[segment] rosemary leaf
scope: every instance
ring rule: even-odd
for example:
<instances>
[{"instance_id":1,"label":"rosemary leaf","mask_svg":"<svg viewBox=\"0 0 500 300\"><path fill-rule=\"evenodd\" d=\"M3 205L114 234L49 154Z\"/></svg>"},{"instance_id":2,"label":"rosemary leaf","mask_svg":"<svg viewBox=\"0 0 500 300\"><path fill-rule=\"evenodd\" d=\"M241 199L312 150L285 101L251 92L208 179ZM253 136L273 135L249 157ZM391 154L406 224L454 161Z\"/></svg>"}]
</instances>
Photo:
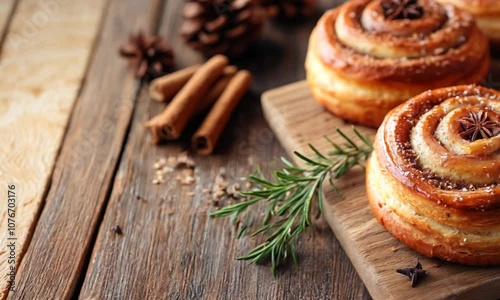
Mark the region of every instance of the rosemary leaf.
<instances>
[{"instance_id":1,"label":"rosemary leaf","mask_svg":"<svg viewBox=\"0 0 500 300\"><path fill-rule=\"evenodd\" d=\"M309 145L314 155L309 157L295 151L296 156L305 163L305 167L299 167L284 158L281 159L284 165L283 169L274 173L272 180L265 179L261 173L248 177L257 186L250 191L240 193L247 198L241 202L222 208L210 214L211 217L224 217L232 215L233 222L237 223L242 214L250 215L257 210L258 203L267 204L267 210L262 219L261 226L250 236L264 236L264 241L246 254L237 258L239 260L248 260L253 263L261 263L265 261L270 261L273 275L275 275L278 266L284 263L291 257L295 263L299 262L296 247L297 238L312 226L311 214L314 201L318 204L317 218L322 214L324 205L323 184L327 178L337 195L342 195L334 180L340 178L357 166L363 167L373 149L370 139L354 128L352 128L356 141L350 138L341 130L336 130L345 143L340 145L327 138L333 149L325 155L312 145ZM238 239L245 232L249 232L248 216L237 234Z\"/></svg>"}]
</instances>

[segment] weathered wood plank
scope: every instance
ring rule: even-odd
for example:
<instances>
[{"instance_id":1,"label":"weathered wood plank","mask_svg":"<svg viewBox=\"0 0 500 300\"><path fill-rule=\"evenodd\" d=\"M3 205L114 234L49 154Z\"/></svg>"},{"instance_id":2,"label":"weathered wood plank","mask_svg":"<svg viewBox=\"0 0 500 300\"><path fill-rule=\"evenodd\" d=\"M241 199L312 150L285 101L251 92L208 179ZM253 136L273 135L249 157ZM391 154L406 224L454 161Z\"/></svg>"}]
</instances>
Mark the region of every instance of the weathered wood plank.
<instances>
[{"instance_id":1,"label":"weathered wood plank","mask_svg":"<svg viewBox=\"0 0 500 300\"><path fill-rule=\"evenodd\" d=\"M340 198L328 186L325 199L325 217L370 291L374 299L498 299L500 282L500 268L486 268L462 266L424 257L396 240L376 221L370 210L366 194L364 172L359 168L337 182L345 197ZM288 153L295 151L310 154L309 142L324 153L332 148L323 137L327 136L336 142L343 142L335 133L337 127L351 134L350 125L332 115L316 104L310 93L307 83L303 81L276 89L265 94L262 99L266 117ZM429 273L424 282L416 288L411 288L407 279L398 274L394 270L401 267L413 265L418 259ZM375 130L357 126L359 130L373 138ZM304 114L313 117L303 118ZM297 164L302 162L296 159Z\"/></svg>"},{"instance_id":2,"label":"weathered wood plank","mask_svg":"<svg viewBox=\"0 0 500 300\"><path fill-rule=\"evenodd\" d=\"M126 70L126 62L117 55L117 46L127 39L129 32L147 23L149 10L152 1L112 0L101 33L86 79L73 113L52 177L52 184L28 249L17 274L17 292L8 294L10 299L45 299L49 297L57 299L68 299L73 297L81 276L84 272L88 257L109 193L116 166L129 125L135 100L134 79ZM50 86L55 101L59 99L59 94L65 91L61 84L54 86L50 82L71 82L75 76L72 56L80 52L78 50L70 51L70 45L61 44L56 35L52 41L53 26L47 25L50 36L40 36L52 50L63 47L64 54L50 56L53 65L59 66L54 70L43 74L48 83L35 91L44 92ZM70 17L71 22L64 26L64 20L60 20L56 28L66 28L72 45L79 45L83 39L93 37L90 33L80 33L77 29L87 27L77 22L88 11L92 11L106 4L101 0L65 1L53 18L57 19ZM27 85L40 82L31 80L39 68L33 68L33 59L39 57L30 51L32 68L21 69L27 73L24 78L13 78L1 83L12 86L17 82L23 82ZM36 106L31 106L32 111L46 109L55 113L60 111L44 102L39 101ZM39 127L50 126L61 118L54 114L50 121L45 121ZM28 132L37 130L37 128L25 128L18 136ZM63 18L65 9L72 14ZM36 150L41 150L46 146L42 144ZM32 156L27 156L30 162L34 161ZM39 118L31 115L35 121Z\"/></svg>"},{"instance_id":3,"label":"weathered wood plank","mask_svg":"<svg viewBox=\"0 0 500 300\"><path fill-rule=\"evenodd\" d=\"M152 165L160 157L176 156L182 151L188 149L190 133L186 133L181 141L158 146L151 145L143 123L160 112L164 105L154 102L145 93L140 97L108 206L96 242L80 296L81 299L121 299L126 298L173 299L351 299L369 298L366 291L340 246L326 226L319 226L300 241L299 250L303 258L300 267L292 267L275 280L267 266L257 267L244 262L234 261L235 257L250 249L257 241L247 238L235 243L235 233L227 220L210 219L207 212L216 209L210 206L210 196L202 193L203 188L212 186L220 168L225 168L232 180L251 173L258 164L266 171L278 164L276 159L284 153L263 118L259 104L259 94L265 89L304 77L303 64L307 35L315 21L311 20L301 26L289 28L271 26L266 33L264 41L251 50L247 56L237 62L242 67L248 67L253 71L255 80L251 93L242 101L223 136L215 155L208 157L195 157L197 182L192 186L181 186L176 179L178 172L171 173L163 185L152 185L155 172ZM178 67L182 67L200 61L200 57L185 47L176 31L181 23L180 14L182 1L169 1L165 7L161 35L167 37L176 50ZM117 235L111 229L117 225L123 229L123 235Z\"/></svg>"},{"instance_id":4,"label":"weathered wood plank","mask_svg":"<svg viewBox=\"0 0 500 300\"><path fill-rule=\"evenodd\" d=\"M49 11L44 5L51 1L23 0L18 6L7 33L0 60L0 139L3 145L0 160L0 179L2 195L7 195L7 183L15 185L15 191L17 195L15 218L11 213L7 214L7 204L0 206L0 244L7 245L7 218L15 220L15 244L16 262L10 261L11 253L2 246L0 253L0 274L4 277L11 266L18 265L28 244L48 187L54 164L70 115L88 64L92 48L104 8L104 0L79 1L63 4L53 1L53 11ZM7 19L9 5L13 1L1 2L0 23ZM5 298L8 281L1 279L0 284L0 299Z\"/></svg>"}]
</instances>

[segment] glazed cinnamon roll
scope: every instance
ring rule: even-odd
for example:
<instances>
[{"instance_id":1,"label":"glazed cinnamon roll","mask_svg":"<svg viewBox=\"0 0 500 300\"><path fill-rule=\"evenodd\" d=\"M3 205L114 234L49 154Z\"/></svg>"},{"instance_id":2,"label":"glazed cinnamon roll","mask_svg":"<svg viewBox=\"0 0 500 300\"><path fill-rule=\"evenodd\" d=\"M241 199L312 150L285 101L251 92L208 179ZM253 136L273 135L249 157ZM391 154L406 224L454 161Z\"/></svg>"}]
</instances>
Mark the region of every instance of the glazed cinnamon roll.
<instances>
[{"instance_id":1,"label":"glazed cinnamon roll","mask_svg":"<svg viewBox=\"0 0 500 300\"><path fill-rule=\"evenodd\" d=\"M424 255L469 265L500 265L500 92L473 85L432 90L419 95L389 112L377 133L374 145L375 149L368 163L366 183L370 206L378 221L397 239Z\"/></svg>"},{"instance_id":2,"label":"glazed cinnamon roll","mask_svg":"<svg viewBox=\"0 0 500 300\"><path fill-rule=\"evenodd\" d=\"M311 34L306 62L307 78L314 97L319 103L334 114L351 121L373 127L380 125L385 114L391 109L408 99L426 90L448 86L481 82L487 75L490 64L488 43L470 14L451 5L443 5L431 0L420 0L400 1L405 4L402 9L393 5L398 1L386 0L353 0L347 2L338 8L325 13Z\"/></svg>"},{"instance_id":3,"label":"glazed cinnamon roll","mask_svg":"<svg viewBox=\"0 0 500 300\"><path fill-rule=\"evenodd\" d=\"M478 25L485 34L490 40L491 44L493 47L493 54L500 57L500 1L496 0L438 0L439 2L444 3L452 4L462 9L470 11L475 18Z\"/></svg>"}]
</instances>

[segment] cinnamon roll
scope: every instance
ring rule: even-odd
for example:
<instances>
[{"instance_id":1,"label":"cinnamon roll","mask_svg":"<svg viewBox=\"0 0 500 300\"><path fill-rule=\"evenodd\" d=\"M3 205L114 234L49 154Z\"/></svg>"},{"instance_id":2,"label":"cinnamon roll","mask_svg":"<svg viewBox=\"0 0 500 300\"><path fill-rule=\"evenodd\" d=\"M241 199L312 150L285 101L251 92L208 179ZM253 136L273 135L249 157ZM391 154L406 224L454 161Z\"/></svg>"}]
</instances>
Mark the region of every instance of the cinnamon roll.
<instances>
[{"instance_id":1,"label":"cinnamon roll","mask_svg":"<svg viewBox=\"0 0 500 300\"><path fill-rule=\"evenodd\" d=\"M438 0L439 2L444 3L452 4L462 9L470 11L475 18L480 28L490 40L493 50L493 54L500 57L500 1L496 0Z\"/></svg>"},{"instance_id":2,"label":"cinnamon roll","mask_svg":"<svg viewBox=\"0 0 500 300\"><path fill-rule=\"evenodd\" d=\"M500 265L500 92L473 85L432 90L419 95L389 112L377 133L374 145L375 149L368 163L366 183L370 206L378 221L397 239L424 255L469 265Z\"/></svg>"},{"instance_id":3,"label":"cinnamon roll","mask_svg":"<svg viewBox=\"0 0 500 300\"><path fill-rule=\"evenodd\" d=\"M417 0L403 1L403 10L393 5L398 1L386 0L351 0L339 7L324 14L311 34L306 61L307 79L313 94L318 103L336 115L354 122L373 127L380 125L385 114L391 109L408 99L426 90L461 84L480 83L487 75L490 65L488 41L478 28L470 13L450 5L443 5L431 0Z\"/></svg>"}]
</instances>

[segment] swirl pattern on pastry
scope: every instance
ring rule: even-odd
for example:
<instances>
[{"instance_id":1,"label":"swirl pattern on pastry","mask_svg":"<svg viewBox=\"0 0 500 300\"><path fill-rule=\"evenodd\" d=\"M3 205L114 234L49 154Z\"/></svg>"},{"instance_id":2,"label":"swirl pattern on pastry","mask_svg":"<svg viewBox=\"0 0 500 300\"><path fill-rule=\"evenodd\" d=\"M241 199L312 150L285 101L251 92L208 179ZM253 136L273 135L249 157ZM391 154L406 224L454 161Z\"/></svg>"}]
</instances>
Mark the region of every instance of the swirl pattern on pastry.
<instances>
[{"instance_id":1,"label":"swirl pattern on pastry","mask_svg":"<svg viewBox=\"0 0 500 300\"><path fill-rule=\"evenodd\" d=\"M436 0L442 3L451 4L456 6L462 9L470 11L475 18L479 27L485 34L489 38L492 45L494 54L500 55L500 1L496 0Z\"/></svg>"},{"instance_id":2,"label":"swirl pattern on pastry","mask_svg":"<svg viewBox=\"0 0 500 300\"><path fill-rule=\"evenodd\" d=\"M421 18L411 19L386 19L383 6L384 0L351 0L336 9L326 12L311 34L306 62L307 78L313 94L317 101L335 114L345 119L373 127L380 125L385 114L392 108L425 90L462 84L479 83L485 78L489 70L490 63L487 40L480 31L471 15L451 5L443 5L431 0L417 0L423 11Z\"/></svg>"},{"instance_id":3,"label":"swirl pattern on pastry","mask_svg":"<svg viewBox=\"0 0 500 300\"><path fill-rule=\"evenodd\" d=\"M367 188L370 205L375 216L393 236L424 255L470 265L500 265L500 92L477 86L469 85L428 91L395 108L387 115L376 136L375 149L367 167Z\"/></svg>"}]
</instances>

